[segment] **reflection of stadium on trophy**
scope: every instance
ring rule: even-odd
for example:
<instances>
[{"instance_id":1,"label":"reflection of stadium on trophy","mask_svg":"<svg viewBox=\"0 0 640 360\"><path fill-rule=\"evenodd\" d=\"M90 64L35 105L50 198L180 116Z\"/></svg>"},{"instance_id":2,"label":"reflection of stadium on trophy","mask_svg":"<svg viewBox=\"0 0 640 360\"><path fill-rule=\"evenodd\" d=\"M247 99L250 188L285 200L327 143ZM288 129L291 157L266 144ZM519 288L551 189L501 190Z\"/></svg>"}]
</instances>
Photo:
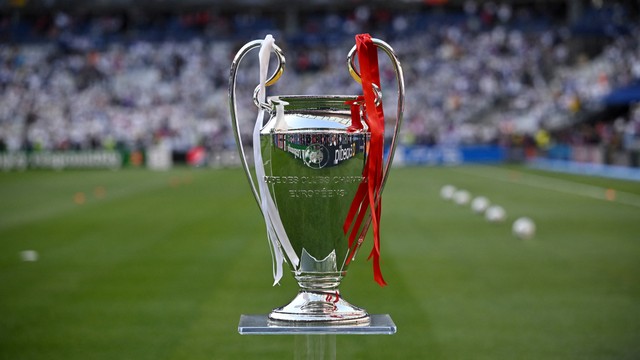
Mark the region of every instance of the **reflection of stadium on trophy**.
<instances>
[{"instance_id":1,"label":"reflection of stadium on trophy","mask_svg":"<svg viewBox=\"0 0 640 360\"><path fill-rule=\"evenodd\" d=\"M335 166L342 162L354 157L358 154L365 152L366 142L362 134L331 134L328 136L314 136L308 137L303 133L289 133L285 134L277 132L273 134L274 140L274 145L278 148L301 160L310 168L322 168L326 166Z\"/></svg>"},{"instance_id":2,"label":"reflection of stadium on trophy","mask_svg":"<svg viewBox=\"0 0 640 360\"><path fill-rule=\"evenodd\" d=\"M327 162L328 154L327 149L323 145L319 144L312 144L307 147L304 151L304 161L307 166L314 168L321 168L325 166Z\"/></svg>"}]
</instances>

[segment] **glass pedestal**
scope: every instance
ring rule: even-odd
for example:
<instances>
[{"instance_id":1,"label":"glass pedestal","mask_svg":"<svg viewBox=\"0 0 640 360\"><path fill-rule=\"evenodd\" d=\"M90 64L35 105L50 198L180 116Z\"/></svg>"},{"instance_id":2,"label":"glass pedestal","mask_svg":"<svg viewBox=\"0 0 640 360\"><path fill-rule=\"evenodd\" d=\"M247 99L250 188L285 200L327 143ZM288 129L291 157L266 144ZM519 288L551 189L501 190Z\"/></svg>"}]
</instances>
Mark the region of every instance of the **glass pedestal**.
<instances>
[{"instance_id":1,"label":"glass pedestal","mask_svg":"<svg viewBox=\"0 0 640 360\"><path fill-rule=\"evenodd\" d=\"M274 323L268 319L268 315L242 315L239 320L238 331L241 335L295 335L294 359L336 359L336 335L391 335L396 333L397 329L396 325L388 314L378 314L370 315L371 323L364 325L338 325L294 323L288 324Z\"/></svg>"}]
</instances>

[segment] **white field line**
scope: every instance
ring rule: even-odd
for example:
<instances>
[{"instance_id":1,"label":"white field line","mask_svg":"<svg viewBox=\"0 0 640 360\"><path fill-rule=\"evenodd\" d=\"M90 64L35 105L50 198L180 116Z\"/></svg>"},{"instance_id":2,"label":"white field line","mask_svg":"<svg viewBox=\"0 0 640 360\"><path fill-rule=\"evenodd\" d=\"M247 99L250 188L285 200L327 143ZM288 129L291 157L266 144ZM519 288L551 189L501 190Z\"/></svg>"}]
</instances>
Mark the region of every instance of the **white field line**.
<instances>
[{"instance_id":1,"label":"white field line","mask_svg":"<svg viewBox=\"0 0 640 360\"><path fill-rule=\"evenodd\" d=\"M496 167L476 167L474 168L454 168L455 171L461 172L466 174L510 183L521 184L537 188L593 198L595 199L619 203L640 208L640 195L638 195L617 190L613 190L601 187L550 177L523 172L503 169Z\"/></svg>"}]
</instances>

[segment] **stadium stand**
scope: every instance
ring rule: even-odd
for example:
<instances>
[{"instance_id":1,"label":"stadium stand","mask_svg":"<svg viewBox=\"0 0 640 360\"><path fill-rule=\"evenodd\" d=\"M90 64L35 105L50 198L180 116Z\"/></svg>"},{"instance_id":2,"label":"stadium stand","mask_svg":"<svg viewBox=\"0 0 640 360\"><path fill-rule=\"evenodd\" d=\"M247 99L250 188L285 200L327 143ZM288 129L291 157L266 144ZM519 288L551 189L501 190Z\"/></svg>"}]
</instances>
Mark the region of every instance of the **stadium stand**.
<instances>
[{"instance_id":1,"label":"stadium stand","mask_svg":"<svg viewBox=\"0 0 640 360\"><path fill-rule=\"evenodd\" d=\"M640 110L630 105L638 99L637 82L640 77L639 27L637 10L614 3L586 9L580 18L570 21L565 14L535 6L466 2L464 6L441 8L424 5L410 9L359 6L352 10L301 13L296 24L284 24L271 14L241 11L186 10L149 16L107 12L96 15L83 15L60 11L19 17L13 11L0 16L0 151L49 150L144 149L160 141L168 142L173 152L185 154L198 144L213 152L234 147L228 123L227 84L230 59L240 44L271 32L285 49L290 66L273 93L291 94L358 93L358 85L349 78L343 65L355 33L369 32L392 43L404 65L407 83L407 105L402 145L458 145L498 144L511 148L524 148L556 158L566 157L566 147L588 145L609 148L608 154L637 152L640 147ZM627 155L610 155L602 161L636 165ZM250 93L256 82L249 77L239 78L241 88ZM392 81L393 71L383 67L383 76ZM254 106L246 99L247 108Z\"/></svg>"}]
</instances>

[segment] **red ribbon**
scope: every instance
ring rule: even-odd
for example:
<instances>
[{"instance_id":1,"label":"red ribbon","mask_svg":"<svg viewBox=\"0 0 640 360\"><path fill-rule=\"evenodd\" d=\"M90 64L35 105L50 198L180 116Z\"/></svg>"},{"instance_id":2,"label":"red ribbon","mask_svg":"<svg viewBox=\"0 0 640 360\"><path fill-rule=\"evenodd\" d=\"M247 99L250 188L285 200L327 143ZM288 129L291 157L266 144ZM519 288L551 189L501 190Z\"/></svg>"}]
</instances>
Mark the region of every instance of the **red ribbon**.
<instances>
[{"instance_id":1,"label":"red ribbon","mask_svg":"<svg viewBox=\"0 0 640 360\"><path fill-rule=\"evenodd\" d=\"M365 121L369 128L371 135L368 154L363 173L363 180L360 184L350 208L343 227L346 236L351 228L349 239L350 257L346 260L348 264L360 243L354 243L356 237L363 239L366 233L358 233L368 209L370 212L374 235L374 245L369 257L373 262L374 279L381 287L386 285L380 269L380 239L381 191L383 176L384 119L384 115L381 100L376 107L376 95L373 88L374 84L380 89L381 87L376 45L373 42L369 34L358 34L356 38L356 50L359 62L361 81L364 95ZM359 113L352 108L352 129L361 126Z\"/></svg>"},{"instance_id":2,"label":"red ribbon","mask_svg":"<svg viewBox=\"0 0 640 360\"><path fill-rule=\"evenodd\" d=\"M351 106L351 126L348 127L347 132L353 132L358 131L364 129L361 121L360 108L364 101L364 96L357 96L356 100L350 101L344 103Z\"/></svg>"}]
</instances>

